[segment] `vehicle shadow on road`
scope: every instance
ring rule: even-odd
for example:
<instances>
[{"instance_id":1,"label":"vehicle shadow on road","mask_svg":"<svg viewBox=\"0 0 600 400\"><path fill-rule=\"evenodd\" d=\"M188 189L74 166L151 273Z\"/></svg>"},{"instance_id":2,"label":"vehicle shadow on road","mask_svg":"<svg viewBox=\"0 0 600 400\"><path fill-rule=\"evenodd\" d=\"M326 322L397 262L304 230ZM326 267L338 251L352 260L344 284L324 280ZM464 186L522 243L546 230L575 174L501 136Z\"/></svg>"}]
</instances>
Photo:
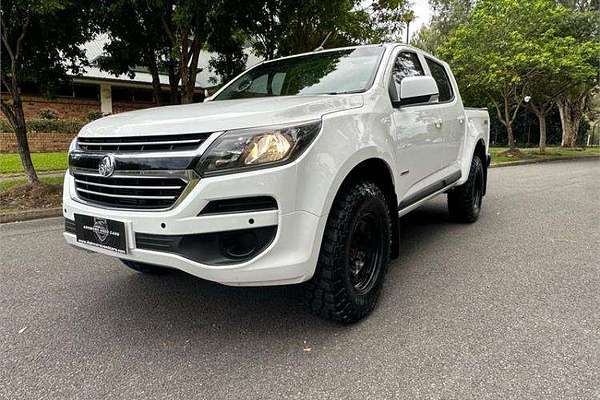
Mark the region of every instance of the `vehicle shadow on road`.
<instances>
[{"instance_id":1,"label":"vehicle shadow on road","mask_svg":"<svg viewBox=\"0 0 600 400\"><path fill-rule=\"evenodd\" d=\"M418 251L425 251L429 247L433 247L433 240L445 235L461 225L451 220L446 207L445 202L441 203L440 199L436 199L436 201L427 203L421 207L400 218L400 252L397 262L412 255Z\"/></svg>"},{"instance_id":2,"label":"vehicle shadow on road","mask_svg":"<svg viewBox=\"0 0 600 400\"><path fill-rule=\"evenodd\" d=\"M297 337L300 342L308 336L326 341L333 331L342 334L357 329L364 323L369 324L377 315L349 328L316 318L305 311L302 302L302 289L301 285L257 288L248 287L244 288L230 287L202 280L181 272L174 272L165 276L151 276L125 271L116 275L107 285L108 291L93 304L95 317L103 319L105 324L114 324L116 330L127 324L127 331L140 332L147 336L144 340L159 339L167 335L172 339L193 337L197 339L217 334L221 341L229 339L233 342L270 339ZM445 208L433 205L417 210L402 218L402 243L400 257L392 263L393 280L405 275L400 271L407 266L402 263L404 258L412 258L415 252L427 251L431 236L442 235L440 227L451 224ZM388 282L389 290L394 290L394 286L407 282Z\"/></svg>"}]
</instances>

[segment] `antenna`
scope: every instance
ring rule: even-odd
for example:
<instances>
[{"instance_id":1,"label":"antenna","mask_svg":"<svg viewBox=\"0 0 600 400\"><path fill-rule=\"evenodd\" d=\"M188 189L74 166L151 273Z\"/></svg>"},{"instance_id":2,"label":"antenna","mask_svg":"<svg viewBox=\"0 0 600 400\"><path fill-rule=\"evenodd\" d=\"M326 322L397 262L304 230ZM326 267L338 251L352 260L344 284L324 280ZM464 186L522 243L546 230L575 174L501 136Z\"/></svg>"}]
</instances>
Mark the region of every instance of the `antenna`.
<instances>
[{"instance_id":1,"label":"antenna","mask_svg":"<svg viewBox=\"0 0 600 400\"><path fill-rule=\"evenodd\" d=\"M325 38L319 46L312 51L315 52L324 50L324 46L326 42L329 38L332 33L331 31L329 32L328 32Z\"/></svg>"}]
</instances>

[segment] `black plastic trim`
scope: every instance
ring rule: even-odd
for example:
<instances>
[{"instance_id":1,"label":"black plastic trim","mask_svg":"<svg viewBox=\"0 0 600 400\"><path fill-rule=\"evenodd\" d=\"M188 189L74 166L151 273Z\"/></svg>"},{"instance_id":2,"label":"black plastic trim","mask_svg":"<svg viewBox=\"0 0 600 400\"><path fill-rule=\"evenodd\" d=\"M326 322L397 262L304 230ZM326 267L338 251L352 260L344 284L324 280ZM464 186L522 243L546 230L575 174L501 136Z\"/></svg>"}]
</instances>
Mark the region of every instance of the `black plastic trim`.
<instances>
[{"instance_id":1,"label":"black plastic trim","mask_svg":"<svg viewBox=\"0 0 600 400\"><path fill-rule=\"evenodd\" d=\"M65 232L73 234L76 234L76 228L75 221L67 218L66 217L64 222L65 226Z\"/></svg>"},{"instance_id":2,"label":"black plastic trim","mask_svg":"<svg viewBox=\"0 0 600 400\"><path fill-rule=\"evenodd\" d=\"M179 255L190 260L207 265L228 265L247 261L264 251L272 242L276 236L277 225L232 231L209 233L180 235L163 235L140 233L135 234L137 248ZM238 256L227 254L227 246L240 244L249 240L254 240L255 244L253 249Z\"/></svg>"},{"instance_id":3,"label":"black plastic trim","mask_svg":"<svg viewBox=\"0 0 600 400\"><path fill-rule=\"evenodd\" d=\"M254 197L248 197L210 201L201 211L198 215L205 215L224 214L235 213L252 212L272 210L277 210L278 206L276 201L273 197L267 196L256 196Z\"/></svg>"},{"instance_id":4,"label":"black plastic trim","mask_svg":"<svg viewBox=\"0 0 600 400\"><path fill-rule=\"evenodd\" d=\"M446 187L459 180L462 175L460 171L456 171L456 172L445 178L428 186L421 190L415 193L401 202L398 207L400 211L401 210L408 207L417 202Z\"/></svg>"},{"instance_id":5,"label":"black plastic trim","mask_svg":"<svg viewBox=\"0 0 600 400\"><path fill-rule=\"evenodd\" d=\"M401 100L397 102L393 102L397 105L396 107L412 106L419 105L438 104L436 103L432 103L432 98L438 94L433 94L431 95L419 96L401 99Z\"/></svg>"}]
</instances>

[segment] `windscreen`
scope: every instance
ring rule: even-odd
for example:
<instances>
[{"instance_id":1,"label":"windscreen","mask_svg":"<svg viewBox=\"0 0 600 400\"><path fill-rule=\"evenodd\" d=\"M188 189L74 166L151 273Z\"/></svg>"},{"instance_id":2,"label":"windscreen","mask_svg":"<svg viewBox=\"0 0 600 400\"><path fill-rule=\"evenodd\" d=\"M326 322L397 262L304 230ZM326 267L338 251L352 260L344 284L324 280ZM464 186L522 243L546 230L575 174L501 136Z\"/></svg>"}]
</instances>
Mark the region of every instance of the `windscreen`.
<instances>
[{"instance_id":1,"label":"windscreen","mask_svg":"<svg viewBox=\"0 0 600 400\"><path fill-rule=\"evenodd\" d=\"M359 48L322 52L268 62L260 65L248 71L223 90L214 100L222 100L280 96L355 93L366 91L372 84L382 55L385 50L381 47L359 47Z\"/></svg>"}]
</instances>

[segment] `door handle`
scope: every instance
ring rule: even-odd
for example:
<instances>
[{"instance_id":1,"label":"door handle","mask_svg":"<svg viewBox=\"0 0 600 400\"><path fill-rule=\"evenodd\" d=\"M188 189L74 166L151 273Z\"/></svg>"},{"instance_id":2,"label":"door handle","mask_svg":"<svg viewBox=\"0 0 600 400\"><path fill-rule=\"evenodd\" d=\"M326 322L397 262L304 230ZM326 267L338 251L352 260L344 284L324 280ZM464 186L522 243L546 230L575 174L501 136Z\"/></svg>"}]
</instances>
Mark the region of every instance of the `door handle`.
<instances>
[{"instance_id":1,"label":"door handle","mask_svg":"<svg viewBox=\"0 0 600 400\"><path fill-rule=\"evenodd\" d=\"M439 129L442 127L443 122L440 118L440 120L436 120L434 123L435 127Z\"/></svg>"},{"instance_id":2,"label":"door handle","mask_svg":"<svg viewBox=\"0 0 600 400\"><path fill-rule=\"evenodd\" d=\"M464 124L465 119L463 117L459 117L458 120L459 124L462 124L460 125Z\"/></svg>"}]
</instances>

